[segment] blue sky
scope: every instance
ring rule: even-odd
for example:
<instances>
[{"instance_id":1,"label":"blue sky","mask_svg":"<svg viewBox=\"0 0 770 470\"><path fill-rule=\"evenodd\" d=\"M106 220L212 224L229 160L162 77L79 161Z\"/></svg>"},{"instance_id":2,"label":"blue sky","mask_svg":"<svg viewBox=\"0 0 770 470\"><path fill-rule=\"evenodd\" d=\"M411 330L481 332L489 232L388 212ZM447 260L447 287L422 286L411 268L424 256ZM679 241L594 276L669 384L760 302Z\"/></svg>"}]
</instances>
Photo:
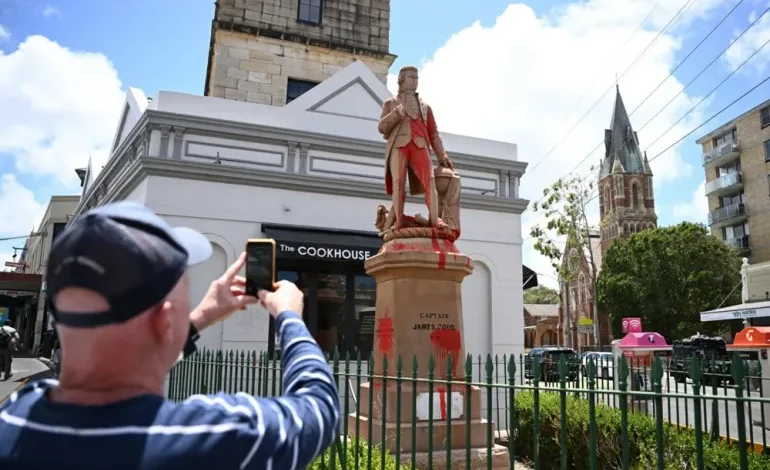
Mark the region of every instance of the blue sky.
<instances>
[{"instance_id":1,"label":"blue sky","mask_svg":"<svg viewBox=\"0 0 770 470\"><path fill-rule=\"evenodd\" d=\"M594 21L587 29L614 28L616 24L635 24L639 21L625 18L623 4L633 0L591 0L595 13L570 14L571 8L582 4L551 1L527 2L535 18L525 24L526 10L507 9L510 2L495 0L474 1L460 0L391 0L391 51L399 56L391 72L408 63L426 64L425 74L439 70L456 75L462 70L463 63L452 64L436 50L464 47L479 56L495 51L488 61L510 61L511 79L494 78L503 87L539 87L539 83L561 82L572 87L556 104L545 103L560 96L554 88L544 97L542 109L525 103L522 97L507 106L514 111L525 108L530 115L542 110L548 122L542 122L540 142L529 142L528 132L502 127L484 136L519 142L519 158L534 166L623 69L685 1L679 0L660 6L634 44L607 67L592 67L585 79L577 79L575 65L566 63L562 66L548 55L564 36L563 48L569 47L569 34L580 35L581 21ZM71 50L101 53L110 60L122 85L143 89L149 97L162 89L202 95L214 1L188 0L134 0L127 2L96 0L43 1L0 0L0 23L10 35L0 46L8 59L29 36L41 35ZM661 167L660 172L678 172L676 178L656 177L656 201L661 225L672 224L685 217L704 222L706 213L688 215L688 207L695 211L693 193L704 179L696 138L726 120L768 98L770 85L765 85L688 138L671 159L679 163ZM737 1L695 0L681 26L650 49L650 56L660 55L656 62L634 68L619 82L629 110L634 108L654 85L642 75L656 66L674 67ZM762 54L721 88L663 140L675 140L766 76L768 54ZM680 84L689 82L727 44L736 31L746 27L751 13L766 7L758 0L744 0L734 13L674 75ZM19 153L0 142L0 175L13 175L18 183L31 190L39 204L45 205L50 195L78 192L71 179L58 177L54 171L20 170ZM577 161L594 146L569 139L521 182L526 197L536 198L543 186L573 166L563 162L564 154ZM473 42L488 27L486 40L493 41L492 31L505 41L505 26L494 23L506 11L509 18L518 18L512 27L533 27L532 43L482 46ZM730 63L721 59L685 92L693 104L730 72ZM611 114L611 93L595 109L598 124L578 127L575 132L599 143ZM585 62L607 63L620 43L601 51L583 51ZM585 82L598 74L600 82L565 120L584 86L572 82ZM459 117L449 116L445 119L453 132L481 133ZM550 66L555 73L540 77L521 77ZM647 117L669 97L645 104ZM453 91L444 92L436 80L433 102ZM672 108L682 116L689 106L678 102ZM8 254L11 244L0 242L0 254ZM648 119L631 118L637 129ZM628 38L628 31L617 31L618 38ZM542 53L525 55L521 47ZM601 154L597 151L589 160L594 164ZM525 261L532 244L524 244ZM516 97L539 93L534 89ZM0 227L0 236L22 235L5 233ZM656 135L650 134L642 149ZM531 67L523 60L538 61ZM655 49L665 48L671 57ZM2 107L2 83L0 79L0 103ZM473 29L476 21L480 21L480 29ZM494 100L494 93L483 99Z\"/></svg>"}]
</instances>

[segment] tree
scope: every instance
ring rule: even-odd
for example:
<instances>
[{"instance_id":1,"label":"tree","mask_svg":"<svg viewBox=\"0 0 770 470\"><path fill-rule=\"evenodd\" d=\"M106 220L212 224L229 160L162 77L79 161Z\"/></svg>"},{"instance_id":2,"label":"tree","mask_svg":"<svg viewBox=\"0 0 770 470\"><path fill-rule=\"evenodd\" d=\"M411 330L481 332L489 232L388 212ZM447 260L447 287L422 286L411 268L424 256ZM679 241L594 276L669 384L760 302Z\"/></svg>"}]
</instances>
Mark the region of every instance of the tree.
<instances>
[{"instance_id":1,"label":"tree","mask_svg":"<svg viewBox=\"0 0 770 470\"><path fill-rule=\"evenodd\" d=\"M737 287L741 280L740 273L741 260L735 250L715 237L710 236L704 225L684 222L676 226L646 230L616 241L605 254L597 287L601 308L610 315L616 336L621 333L621 318L626 317L641 317L645 331L657 331L670 341L689 336L698 332L716 334L726 329L724 324L700 321L700 312L739 303L741 291Z\"/></svg>"},{"instance_id":2,"label":"tree","mask_svg":"<svg viewBox=\"0 0 770 470\"><path fill-rule=\"evenodd\" d=\"M524 304L559 304L559 293L555 290L545 286L538 286L524 291Z\"/></svg>"},{"instance_id":3,"label":"tree","mask_svg":"<svg viewBox=\"0 0 770 470\"><path fill-rule=\"evenodd\" d=\"M591 281L592 297L594 301L594 336L598 345L599 341L597 314L597 271L590 239L591 226L588 221L587 210L588 205L595 197L595 187L593 181L586 183L584 179L576 176L568 179L560 179L544 190L541 202L534 204L533 210L544 214L548 221L544 229L536 224L530 229L530 236L536 239L534 247L539 253L549 258L560 279L568 285L576 281L576 272L571 272L563 261L564 251L558 246L562 243L549 237L551 232L560 238L566 238L565 247L574 247L586 260Z\"/></svg>"}]
</instances>

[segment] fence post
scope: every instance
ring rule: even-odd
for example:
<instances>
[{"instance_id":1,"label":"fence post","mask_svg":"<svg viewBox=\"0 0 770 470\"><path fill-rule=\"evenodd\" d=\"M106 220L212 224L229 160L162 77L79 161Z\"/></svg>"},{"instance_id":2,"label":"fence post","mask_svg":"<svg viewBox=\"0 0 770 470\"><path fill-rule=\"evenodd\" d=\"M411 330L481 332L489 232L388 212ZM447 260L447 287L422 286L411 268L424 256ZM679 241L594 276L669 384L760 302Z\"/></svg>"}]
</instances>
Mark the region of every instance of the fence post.
<instances>
[{"instance_id":1,"label":"fence post","mask_svg":"<svg viewBox=\"0 0 770 470\"><path fill-rule=\"evenodd\" d=\"M655 395L654 399L655 405L657 459L657 466L658 470L665 470L665 454L663 446L664 440L663 431L663 411L662 382L663 372L660 357L654 357L652 371L653 387Z\"/></svg>"},{"instance_id":2,"label":"fence post","mask_svg":"<svg viewBox=\"0 0 770 470\"><path fill-rule=\"evenodd\" d=\"M562 470L566 470L568 467L567 439L568 439L566 415L567 413L567 405L566 401L567 395L567 391L566 387L567 381L568 367L566 357L562 355L559 362L560 402L560 438L561 442L560 451L560 466Z\"/></svg>"},{"instance_id":3,"label":"fence post","mask_svg":"<svg viewBox=\"0 0 770 470\"><path fill-rule=\"evenodd\" d=\"M748 470L748 466L747 445L746 438L744 405L745 401L743 397L743 387L745 376L744 364L737 352L735 352L732 361L732 375L735 382L735 390L738 432L738 446L741 470Z\"/></svg>"},{"instance_id":4,"label":"fence post","mask_svg":"<svg viewBox=\"0 0 770 470\"><path fill-rule=\"evenodd\" d=\"M533 397L534 403L533 408L533 457L535 468L535 470L540 470L539 447L540 422L539 397L540 362L537 359L532 362L532 368L533 376L532 380L533 388Z\"/></svg>"},{"instance_id":5,"label":"fence post","mask_svg":"<svg viewBox=\"0 0 770 470\"><path fill-rule=\"evenodd\" d=\"M692 359L691 366L691 378L693 385L694 407L695 443L696 465L697 470L704 470L703 449L703 436L701 418L701 400L700 396L701 392L702 366L700 360L697 356Z\"/></svg>"},{"instance_id":6,"label":"fence post","mask_svg":"<svg viewBox=\"0 0 770 470\"><path fill-rule=\"evenodd\" d=\"M621 441L622 469L628 470L630 463L630 445L628 431L628 405L630 397L628 393L628 379L630 372L625 355L621 355L619 363L619 371L618 384L620 392L620 397L619 402L621 417Z\"/></svg>"},{"instance_id":7,"label":"fence post","mask_svg":"<svg viewBox=\"0 0 770 470\"><path fill-rule=\"evenodd\" d=\"M508 431L508 439L509 455L510 469L513 470L515 457L515 444L516 422L515 384L515 375L516 371L515 358L514 354L511 354L508 365L509 379L509 407L510 423ZM469 448L467 452L471 452Z\"/></svg>"},{"instance_id":8,"label":"fence post","mask_svg":"<svg viewBox=\"0 0 770 470\"><path fill-rule=\"evenodd\" d=\"M588 381L589 417L589 465L592 470L596 470L597 466L597 439L596 398L595 385L596 379L596 365L592 356L589 360L587 367L588 377Z\"/></svg>"}]
</instances>

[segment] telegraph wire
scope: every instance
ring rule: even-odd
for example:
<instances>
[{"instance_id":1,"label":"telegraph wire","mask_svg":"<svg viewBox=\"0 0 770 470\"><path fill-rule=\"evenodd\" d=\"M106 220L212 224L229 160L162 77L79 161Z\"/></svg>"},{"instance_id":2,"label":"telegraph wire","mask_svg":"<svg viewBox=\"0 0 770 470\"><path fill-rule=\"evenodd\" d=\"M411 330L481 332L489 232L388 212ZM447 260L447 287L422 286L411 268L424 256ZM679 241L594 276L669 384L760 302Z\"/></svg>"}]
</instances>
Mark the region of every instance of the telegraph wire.
<instances>
[{"instance_id":1,"label":"telegraph wire","mask_svg":"<svg viewBox=\"0 0 770 470\"><path fill-rule=\"evenodd\" d=\"M665 105L649 120L636 131L638 132L642 130L659 115L678 97L718 60L747 32L770 10L770 7L752 22L725 48L689 82ZM603 140L597 144L595 148L586 155L568 174L572 173L584 163L602 144ZM660 85L651 93L638 105L630 112L629 117L633 115L641 106L659 87ZM721 22L708 34L711 35ZM687 56L693 53L700 44ZM664 81L668 79L671 75L670 73ZM685 62L683 60L679 65Z\"/></svg>"},{"instance_id":2,"label":"telegraph wire","mask_svg":"<svg viewBox=\"0 0 770 470\"><path fill-rule=\"evenodd\" d=\"M598 83L601 76L607 69L618 57L623 50L627 47L630 42L642 28L663 0L658 0L656 4L652 8L645 17L639 24L635 31L630 35L626 41L616 52L612 59L606 63L604 67L594 78L592 82L581 94L565 117L564 122L568 119L577 108L580 102L591 89ZM617 75L616 77L616 83L617 81Z\"/></svg>"},{"instance_id":3,"label":"telegraph wire","mask_svg":"<svg viewBox=\"0 0 770 470\"><path fill-rule=\"evenodd\" d=\"M735 5L708 33L679 63L644 99L631 113L631 115L637 110L673 75L692 55L727 19L745 0L739 0ZM706 67L707 69L713 62ZM718 58L723 54L719 54ZM739 36L736 41L741 37ZM744 32L749 29L747 28Z\"/></svg>"},{"instance_id":4,"label":"telegraph wire","mask_svg":"<svg viewBox=\"0 0 770 470\"><path fill-rule=\"evenodd\" d=\"M10 237L0 238L0 242L15 240L21 239L25 239L37 237L43 235L43 233L39 232L34 232L29 235L14 236Z\"/></svg>"},{"instance_id":5,"label":"telegraph wire","mask_svg":"<svg viewBox=\"0 0 770 470\"><path fill-rule=\"evenodd\" d=\"M768 76L718 111L713 114L699 125L684 135L676 141L652 157L649 161L655 160L680 143L685 139L704 126L728 109L770 80L770 76ZM744 152L764 145L764 141L747 148L741 148L740 151ZM586 205L599 197L600 192L597 191L595 195L589 198L586 202ZM522 244L533 238L534 237L529 236L522 241ZM587 179L594 172L589 172L589 174L584 177L583 180ZM669 128L666 132L667 132L671 129Z\"/></svg>"},{"instance_id":6,"label":"telegraph wire","mask_svg":"<svg viewBox=\"0 0 770 470\"><path fill-rule=\"evenodd\" d=\"M752 22L734 39L706 66L676 95L648 121L641 127L639 128L637 132L643 129L664 110L694 82L734 45L746 33L766 14L770 11L769 7ZM586 161L601 146L604 141L602 139L589 153L566 174L559 179L564 178L570 175ZM756 51L745 61L735 69L716 87L710 92L708 96L712 94L728 79L733 75L766 45L767 42ZM703 101L702 100L676 122L678 123ZM635 113L644 101L631 111L629 117ZM672 126L665 133L653 142L657 142L664 135L674 127ZM580 179L583 181L590 176L592 172ZM543 200L545 196L543 196L534 203L537 204ZM535 205L533 203L525 209L525 212ZM657 89L645 98L645 102ZM722 22L716 24L715 30ZM703 41L702 40L696 48L700 45ZM669 75L664 81L671 76ZM709 34L713 33L713 29ZM728 16L733 11L731 10ZM685 61L683 60L679 65ZM692 53L695 49L687 56Z\"/></svg>"},{"instance_id":7,"label":"telegraph wire","mask_svg":"<svg viewBox=\"0 0 770 470\"><path fill-rule=\"evenodd\" d=\"M604 97L617 83L641 58L657 41L681 15L684 11L692 2L698 0L688 0L660 31L650 43L645 48L620 75L612 85L604 91L588 110L578 120L544 156L536 162L532 169L523 175L522 179L529 174L533 173L536 168L552 154L555 149L559 147L572 132L590 113L601 101Z\"/></svg>"}]
</instances>

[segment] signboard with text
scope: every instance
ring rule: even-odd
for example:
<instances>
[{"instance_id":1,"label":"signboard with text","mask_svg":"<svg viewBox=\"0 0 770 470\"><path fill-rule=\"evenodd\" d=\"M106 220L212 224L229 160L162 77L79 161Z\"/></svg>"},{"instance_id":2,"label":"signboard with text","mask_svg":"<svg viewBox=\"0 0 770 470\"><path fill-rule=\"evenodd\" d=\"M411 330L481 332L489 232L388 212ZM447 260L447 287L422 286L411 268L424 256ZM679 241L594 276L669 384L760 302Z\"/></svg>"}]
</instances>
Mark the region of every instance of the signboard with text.
<instances>
[{"instance_id":1,"label":"signboard with text","mask_svg":"<svg viewBox=\"0 0 770 470\"><path fill-rule=\"evenodd\" d=\"M332 261L342 261L346 262L357 261L362 262L378 252L371 248L337 246L318 244L303 244L288 242L276 241L276 256L280 258L314 259Z\"/></svg>"},{"instance_id":2,"label":"signboard with text","mask_svg":"<svg viewBox=\"0 0 770 470\"><path fill-rule=\"evenodd\" d=\"M740 320L754 318L770 317L770 307L765 306L756 308L751 308L746 305L739 305L729 309L722 309L718 311L705 312L701 313L701 321L712 321L735 320Z\"/></svg>"}]
</instances>

